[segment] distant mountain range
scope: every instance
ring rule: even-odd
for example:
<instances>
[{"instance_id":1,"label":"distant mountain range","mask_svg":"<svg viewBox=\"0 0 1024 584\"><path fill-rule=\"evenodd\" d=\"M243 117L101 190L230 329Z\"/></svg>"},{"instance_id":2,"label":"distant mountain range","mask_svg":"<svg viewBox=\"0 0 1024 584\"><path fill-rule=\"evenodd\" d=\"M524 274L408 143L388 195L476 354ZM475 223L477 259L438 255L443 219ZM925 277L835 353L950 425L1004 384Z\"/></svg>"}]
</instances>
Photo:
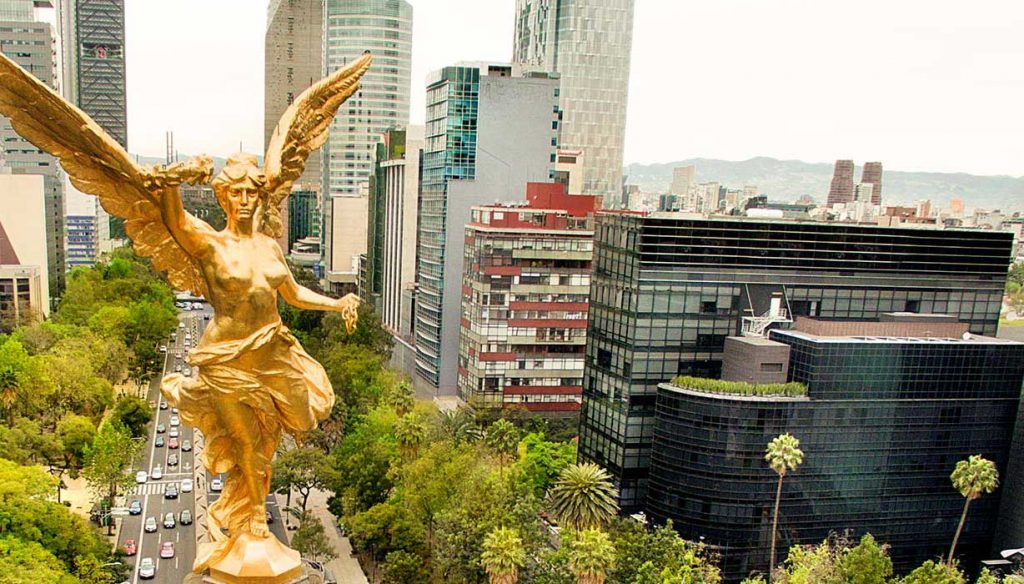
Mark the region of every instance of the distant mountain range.
<instances>
[{"instance_id":1,"label":"distant mountain range","mask_svg":"<svg viewBox=\"0 0 1024 584\"><path fill-rule=\"evenodd\" d=\"M644 192L667 192L672 180L672 171L674 167L695 165L695 182L718 182L730 188L741 188L745 185L757 185L761 193L767 194L771 201L792 201L807 194L820 203L826 198L833 171L833 164L774 159L767 157L757 157L744 161L732 161L698 158L663 164L630 164L625 169L628 183L638 185ZM947 206L950 199L955 196L964 199L966 208L999 209L1005 212L1024 211L1024 177L996 176L982 176L963 173L907 172L884 169L883 174L883 203L909 203L919 199L930 199L934 205ZM855 180L860 179L861 167L857 166Z\"/></svg>"}]
</instances>

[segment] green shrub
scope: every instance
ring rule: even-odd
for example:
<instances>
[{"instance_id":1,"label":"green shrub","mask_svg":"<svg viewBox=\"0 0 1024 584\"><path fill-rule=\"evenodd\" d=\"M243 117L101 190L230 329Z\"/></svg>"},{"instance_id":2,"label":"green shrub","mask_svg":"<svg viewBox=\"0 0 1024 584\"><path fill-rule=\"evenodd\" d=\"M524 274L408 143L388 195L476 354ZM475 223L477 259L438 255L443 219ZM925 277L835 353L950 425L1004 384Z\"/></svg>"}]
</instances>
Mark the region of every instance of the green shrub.
<instances>
[{"instance_id":1,"label":"green shrub","mask_svg":"<svg viewBox=\"0 0 1024 584\"><path fill-rule=\"evenodd\" d=\"M730 381L684 376L676 376L671 383L675 386L701 392L711 393L756 396L772 396L801 397L807 395L807 389L804 384L796 382L769 384L755 384L744 382Z\"/></svg>"}]
</instances>

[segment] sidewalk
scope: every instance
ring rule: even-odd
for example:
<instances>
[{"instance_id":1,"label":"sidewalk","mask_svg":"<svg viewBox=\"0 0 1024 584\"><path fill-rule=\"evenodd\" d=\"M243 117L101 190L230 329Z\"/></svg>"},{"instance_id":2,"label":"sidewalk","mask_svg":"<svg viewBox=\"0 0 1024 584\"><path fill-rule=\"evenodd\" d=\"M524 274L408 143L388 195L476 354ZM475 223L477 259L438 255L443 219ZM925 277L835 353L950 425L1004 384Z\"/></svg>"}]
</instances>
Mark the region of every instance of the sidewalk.
<instances>
[{"instance_id":1,"label":"sidewalk","mask_svg":"<svg viewBox=\"0 0 1024 584\"><path fill-rule=\"evenodd\" d=\"M321 491L313 491L308 499L307 510L318 518L323 524L327 535L339 557L326 564L340 584L369 584L357 560L352 554L352 549L347 537L343 537L339 532L337 520L327 509L327 494ZM284 510L286 497L275 493L278 503L278 508ZM298 506L298 496L293 493L292 500L293 508ZM288 531L289 543L295 531Z\"/></svg>"}]
</instances>

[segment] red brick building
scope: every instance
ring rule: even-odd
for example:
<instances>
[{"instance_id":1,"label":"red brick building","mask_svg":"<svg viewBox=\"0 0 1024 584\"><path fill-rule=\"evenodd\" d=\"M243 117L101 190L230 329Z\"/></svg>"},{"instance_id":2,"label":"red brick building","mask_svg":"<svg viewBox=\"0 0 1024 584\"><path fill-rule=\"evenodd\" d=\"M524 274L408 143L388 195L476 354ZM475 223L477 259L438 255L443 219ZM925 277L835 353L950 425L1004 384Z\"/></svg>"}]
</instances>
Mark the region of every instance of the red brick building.
<instances>
[{"instance_id":1,"label":"red brick building","mask_svg":"<svg viewBox=\"0 0 1024 584\"><path fill-rule=\"evenodd\" d=\"M566 195L562 183L528 183L526 202L473 207L471 223L466 226L463 297L459 352L458 388L460 397L474 407L494 408L520 405L534 412L574 412L580 409L586 337L593 238L593 216L600 198L594 196Z\"/></svg>"}]
</instances>

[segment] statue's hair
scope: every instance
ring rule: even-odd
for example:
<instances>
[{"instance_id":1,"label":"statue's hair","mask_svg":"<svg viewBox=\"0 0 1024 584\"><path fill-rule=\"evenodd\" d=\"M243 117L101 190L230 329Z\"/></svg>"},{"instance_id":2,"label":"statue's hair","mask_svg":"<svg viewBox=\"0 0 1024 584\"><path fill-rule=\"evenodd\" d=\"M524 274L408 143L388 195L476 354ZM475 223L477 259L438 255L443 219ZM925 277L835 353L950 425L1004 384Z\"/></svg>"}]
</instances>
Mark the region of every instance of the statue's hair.
<instances>
[{"instance_id":1,"label":"statue's hair","mask_svg":"<svg viewBox=\"0 0 1024 584\"><path fill-rule=\"evenodd\" d=\"M237 153L228 158L226 165L213 181L211 185L216 192L240 182L248 182L259 190L266 185L266 177L255 155L246 153Z\"/></svg>"}]
</instances>

